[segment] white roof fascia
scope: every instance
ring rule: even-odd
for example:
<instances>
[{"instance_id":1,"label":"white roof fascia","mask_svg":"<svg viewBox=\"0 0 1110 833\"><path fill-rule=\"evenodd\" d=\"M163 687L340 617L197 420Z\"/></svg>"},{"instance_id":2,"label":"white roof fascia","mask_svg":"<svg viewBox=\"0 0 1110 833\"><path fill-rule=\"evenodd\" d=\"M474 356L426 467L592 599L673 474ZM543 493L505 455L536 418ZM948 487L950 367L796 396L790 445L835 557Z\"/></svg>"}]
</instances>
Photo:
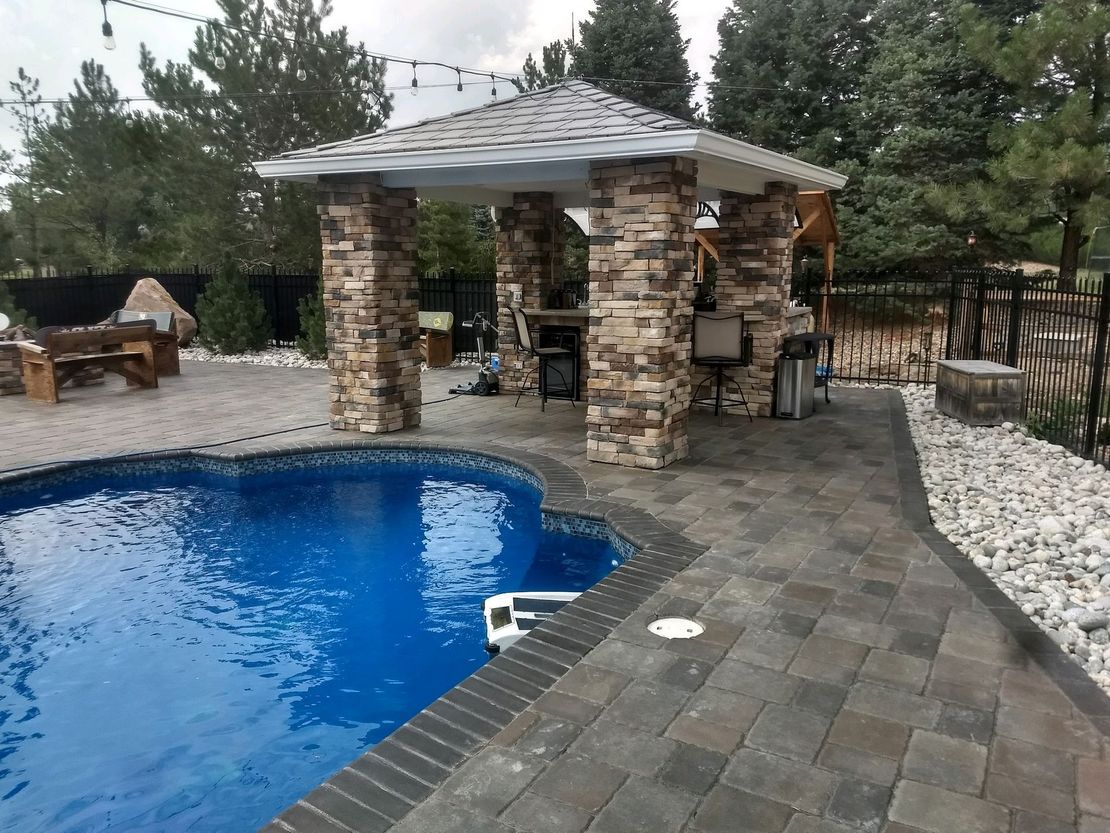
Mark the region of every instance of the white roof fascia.
<instances>
[{"instance_id":1,"label":"white roof fascia","mask_svg":"<svg viewBox=\"0 0 1110 833\"><path fill-rule=\"evenodd\" d=\"M786 180L818 186L822 189L837 190L843 187L849 177L830 170L770 150L708 131L701 131L697 137L694 156L720 160L772 172Z\"/></svg>"},{"instance_id":2,"label":"white roof fascia","mask_svg":"<svg viewBox=\"0 0 1110 833\"><path fill-rule=\"evenodd\" d=\"M449 170L463 168L502 167L548 163L676 155L740 166L767 178L794 182L805 188L840 189L848 178L833 171L775 152L704 130L690 129L629 136L483 147L361 154L284 157L253 163L262 178L302 180L325 175L372 172Z\"/></svg>"}]
</instances>

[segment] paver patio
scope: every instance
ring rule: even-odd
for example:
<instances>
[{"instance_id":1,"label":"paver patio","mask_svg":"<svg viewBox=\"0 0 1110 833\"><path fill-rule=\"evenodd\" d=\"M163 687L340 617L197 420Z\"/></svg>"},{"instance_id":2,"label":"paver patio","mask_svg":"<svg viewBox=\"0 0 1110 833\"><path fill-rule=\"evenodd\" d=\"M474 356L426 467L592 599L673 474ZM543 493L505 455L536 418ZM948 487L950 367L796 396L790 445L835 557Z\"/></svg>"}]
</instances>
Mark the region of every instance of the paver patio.
<instances>
[{"instance_id":1,"label":"paver patio","mask_svg":"<svg viewBox=\"0 0 1110 833\"><path fill-rule=\"evenodd\" d=\"M464 397L423 407L423 427L397 436L456 443L490 443L547 454L577 469L593 496L640 507L708 549L622 624L427 799L397 799L397 831L703 831L950 833L1110 833L1110 702L927 524L923 495L896 393L837 389L834 403L804 422L693 416L690 457L658 473L586 462L583 408L555 401L542 416L536 401ZM324 371L186 363L182 377L165 379L157 391L124 390L118 383L66 392L60 406L40 406L19 397L0 398L0 469L65 459L224 441L326 421L327 381ZM659 612L693 616L707 628L697 640L664 642L646 631L645 624ZM392 821L369 809L346 826L302 804L300 831L384 830ZM249 448L352 437L320 427L242 443ZM467 370L423 375L424 401L434 402Z\"/></svg>"}]
</instances>

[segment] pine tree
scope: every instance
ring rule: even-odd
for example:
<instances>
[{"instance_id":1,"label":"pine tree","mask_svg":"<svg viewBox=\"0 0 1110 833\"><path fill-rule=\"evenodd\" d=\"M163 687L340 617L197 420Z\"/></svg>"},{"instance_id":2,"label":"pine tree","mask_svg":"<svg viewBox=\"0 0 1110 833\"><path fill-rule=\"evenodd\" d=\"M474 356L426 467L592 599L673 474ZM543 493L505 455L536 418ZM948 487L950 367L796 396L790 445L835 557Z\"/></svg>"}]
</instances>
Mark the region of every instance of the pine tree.
<instances>
[{"instance_id":1,"label":"pine tree","mask_svg":"<svg viewBox=\"0 0 1110 833\"><path fill-rule=\"evenodd\" d=\"M298 350L309 359L320 360L327 358L326 325L326 314L323 302L323 287L322 282L316 292L301 298L298 303L300 331L295 343Z\"/></svg>"},{"instance_id":2,"label":"pine tree","mask_svg":"<svg viewBox=\"0 0 1110 833\"><path fill-rule=\"evenodd\" d=\"M474 255L475 241L471 207L460 203L422 198L419 203L418 244L418 263L422 272L439 272L451 269L466 270L470 265Z\"/></svg>"},{"instance_id":3,"label":"pine tree","mask_svg":"<svg viewBox=\"0 0 1110 833\"><path fill-rule=\"evenodd\" d=\"M872 44L870 20L876 0L798 0L786 4L775 0L734 0L718 24L720 47L714 58L714 81L709 84L709 121L714 130L778 151L795 154L823 165L866 157L866 149L856 144L855 108Z\"/></svg>"},{"instance_id":4,"label":"pine tree","mask_svg":"<svg viewBox=\"0 0 1110 833\"><path fill-rule=\"evenodd\" d=\"M1014 250L1003 240L986 240L972 252L964 243L968 229L951 221L926 203L929 188L968 182L982 177L989 157L988 137L996 121L1008 117L1013 105L1000 82L970 56L958 37L957 0L921 4L920 0L881 0L871 21L877 35L873 55L860 82L860 97L856 108L856 145L869 150L862 164L840 163L840 169L851 177L845 191L838 195L838 218L843 240L841 262L850 265L880 267L948 261L960 256L1003 257Z\"/></svg>"},{"instance_id":5,"label":"pine tree","mask_svg":"<svg viewBox=\"0 0 1110 833\"><path fill-rule=\"evenodd\" d=\"M143 229L149 227L143 208L152 196L149 169L154 154L102 66L93 61L84 61L73 91L65 102L57 105L53 120L40 130L32 152L42 192L42 213L53 227L51 259L57 267L72 268L91 263L111 270L130 262Z\"/></svg>"},{"instance_id":6,"label":"pine tree","mask_svg":"<svg viewBox=\"0 0 1110 833\"><path fill-rule=\"evenodd\" d=\"M0 310L9 320L8 327L14 327L18 325L23 325L30 329L37 329L37 324L35 318L28 316L25 310L17 307L13 296L6 282L0 280Z\"/></svg>"},{"instance_id":7,"label":"pine tree","mask_svg":"<svg viewBox=\"0 0 1110 833\"><path fill-rule=\"evenodd\" d=\"M1056 223L1062 230L1059 269L1061 286L1073 286L1078 267L1080 249L1085 242L1084 229L1110 218L1110 176L1107 163L1107 147L1110 142L1110 4L1096 0L1050 0L1012 26L990 20L971 5L964 7L962 33L971 53L1013 87L1021 108L1016 122L1001 122L990 143L993 154L987 169L988 180L954 192L942 193L939 200L954 219L999 235L1025 234Z\"/></svg>"},{"instance_id":8,"label":"pine tree","mask_svg":"<svg viewBox=\"0 0 1110 833\"><path fill-rule=\"evenodd\" d=\"M42 227L40 199L41 187L38 182L39 171L34 154L35 145L44 123L39 116L42 99L39 89L39 80L26 74L23 67L19 67L16 81L10 82L9 87L16 97L12 104L0 105L0 109L7 109L14 115L21 143L20 152L16 154L0 149L0 174L10 181L2 189L7 200L20 243L18 247L23 259L31 268L33 277L41 277L43 262Z\"/></svg>"},{"instance_id":9,"label":"pine tree","mask_svg":"<svg viewBox=\"0 0 1110 833\"><path fill-rule=\"evenodd\" d=\"M197 300L198 334L201 344L216 353L232 355L265 349L272 335L272 330L265 307L259 295L250 290L247 277L240 272L234 261L226 260L215 277Z\"/></svg>"},{"instance_id":10,"label":"pine tree","mask_svg":"<svg viewBox=\"0 0 1110 833\"><path fill-rule=\"evenodd\" d=\"M673 0L598 0L589 18L579 24L580 40L573 48L573 62L571 73L615 94L684 119L693 119L695 115L691 100L698 77L690 71L686 55L688 40L682 39Z\"/></svg>"},{"instance_id":11,"label":"pine tree","mask_svg":"<svg viewBox=\"0 0 1110 833\"><path fill-rule=\"evenodd\" d=\"M169 61L160 69L152 52L143 46L140 62L146 92L168 113L176 114L196 129L203 144L226 159L226 176L212 198L234 200L242 245L237 254L241 259L313 266L319 263L321 251L313 188L261 179L250 164L296 148L373 132L383 126L393 106L383 87L385 65L362 54L363 44L350 44L346 28L324 31L323 22L333 9L327 0L317 5L311 0L218 0L226 25L214 22L198 27L187 65ZM241 93L247 89L257 95L215 98L204 93Z\"/></svg>"},{"instance_id":12,"label":"pine tree","mask_svg":"<svg viewBox=\"0 0 1110 833\"><path fill-rule=\"evenodd\" d=\"M555 84L568 76L571 44L569 41L553 41L542 48L542 67L536 63L532 53L529 54L522 68L523 78L514 78L513 83L520 92L527 92Z\"/></svg>"}]
</instances>

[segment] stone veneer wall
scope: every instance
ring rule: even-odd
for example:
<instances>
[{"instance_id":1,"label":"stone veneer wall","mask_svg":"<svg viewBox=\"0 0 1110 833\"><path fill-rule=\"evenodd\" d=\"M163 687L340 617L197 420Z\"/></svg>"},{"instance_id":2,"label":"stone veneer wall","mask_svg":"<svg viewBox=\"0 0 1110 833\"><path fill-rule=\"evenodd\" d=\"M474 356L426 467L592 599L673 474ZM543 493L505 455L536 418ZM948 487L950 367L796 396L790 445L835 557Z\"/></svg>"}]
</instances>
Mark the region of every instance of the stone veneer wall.
<instances>
[{"instance_id":1,"label":"stone veneer wall","mask_svg":"<svg viewBox=\"0 0 1110 833\"><path fill-rule=\"evenodd\" d=\"M786 183L768 183L762 196L725 192L721 193L719 255L716 284L718 309L738 309L757 314L746 322L754 338L752 366L739 371L738 377L753 411L764 417L771 414L776 357L787 329L786 312L790 298L794 222L797 187Z\"/></svg>"},{"instance_id":2,"label":"stone veneer wall","mask_svg":"<svg viewBox=\"0 0 1110 833\"><path fill-rule=\"evenodd\" d=\"M509 311L510 305L518 303L526 310L547 307L547 297L553 287L562 287L563 259L563 230L561 211L554 208L554 196L548 192L514 193L512 207L503 208L500 212L496 237L496 278L498 305L498 350L501 361L499 384L505 392L518 390L525 376L536 362L517 351L513 320ZM513 300L517 291L523 296L520 302Z\"/></svg>"},{"instance_id":3,"label":"stone veneer wall","mask_svg":"<svg viewBox=\"0 0 1110 833\"><path fill-rule=\"evenodd\" d=\"M24 393L25 389L22 377L22 360L20 351L15 343L0 343L0 396Z\"/></svg>"},{"instance_id":4,"label":"stone veneer wall","mask_svg":"<svg viewBox=\"0 0 1110 833\"><path fill-rule=\"evenodd\" d=\"M419 293L417 263L417 207L415 190L384 188L373 174L324 177L319 186L319 207L323 253L323 276L331 402L330 417L332 428L373 433L383 433L419 425L421 395L418 315Z\"/></svg>"},{"instance_id":5,"label":"stone veneer wall","mask_svg":"<svg viewBox=\"0 0 1110 833\"><path fill-rule=\"evenodd\" d=\"M693 282L693 228L697 197L696 161L682 158L668 158L592 163L590 175L590 284L591 324L587 340L589 402L587 412L587 459L652 469L661 468L688 455L687 418L691 390L689 369Z\"/></svg>"}]
</instances>

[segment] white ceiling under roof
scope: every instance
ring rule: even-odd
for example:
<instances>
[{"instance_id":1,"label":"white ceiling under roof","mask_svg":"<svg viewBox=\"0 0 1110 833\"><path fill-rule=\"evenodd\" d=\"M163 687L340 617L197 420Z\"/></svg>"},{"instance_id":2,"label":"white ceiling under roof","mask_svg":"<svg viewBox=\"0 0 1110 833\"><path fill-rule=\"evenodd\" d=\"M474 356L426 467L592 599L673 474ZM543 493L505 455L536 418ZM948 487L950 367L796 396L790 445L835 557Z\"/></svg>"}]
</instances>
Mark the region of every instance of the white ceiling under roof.
<instances>
[{"instance_id":1,"label":"white ceiling under roof","mask_svg":"<svg viewBox=\"0 0 1110 833\"><path fill-rule=\"evenodd\" d=\"M767 182L782 181L796 184L801 190L834 190L844 186L845 175L736 140L613 95L582 81L572 80L477 108L344 141L291 152L254 165L262 177L313 182L320 176L376 172L387 187L414 188L424 197L500 206L510 205L514 191L548 191L555 194L558 208L588 204L587 180L591 161L676 155L698 160L699 200L715 200L721 190L761 194Z\"/></svg>"}]
</instances>

